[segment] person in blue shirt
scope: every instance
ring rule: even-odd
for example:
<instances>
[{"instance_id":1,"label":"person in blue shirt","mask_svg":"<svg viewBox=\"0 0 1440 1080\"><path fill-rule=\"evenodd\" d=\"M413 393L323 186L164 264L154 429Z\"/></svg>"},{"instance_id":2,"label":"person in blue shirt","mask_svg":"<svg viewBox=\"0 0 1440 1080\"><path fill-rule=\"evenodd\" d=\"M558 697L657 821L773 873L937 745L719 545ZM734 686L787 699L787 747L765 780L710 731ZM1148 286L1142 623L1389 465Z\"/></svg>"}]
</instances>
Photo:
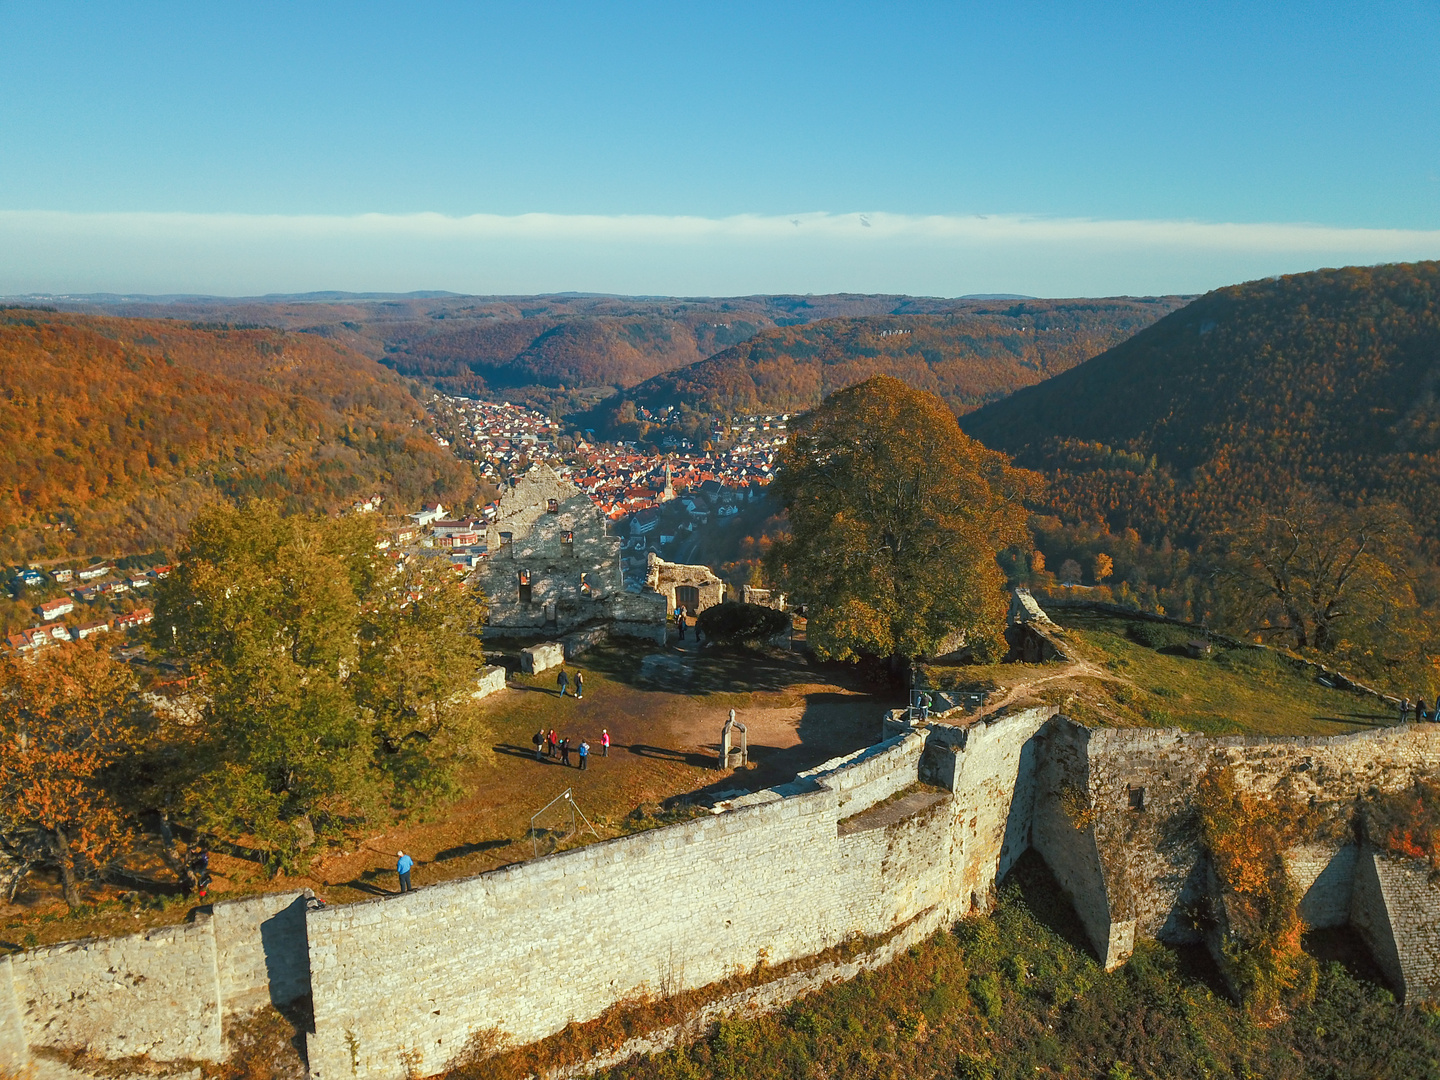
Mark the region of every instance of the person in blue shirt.
<instances>
[{"instance_id":1,"label":"person in blue shirt","mask_svg":"<svg viewBox=\"0 0 1440 1080\"><path fill-rule=\"evenodd\" d=\"M400 886L401 894L412 890L410 876L413 865L412 858L399 850L396 868Z\"/></svg>"}]
</instances>

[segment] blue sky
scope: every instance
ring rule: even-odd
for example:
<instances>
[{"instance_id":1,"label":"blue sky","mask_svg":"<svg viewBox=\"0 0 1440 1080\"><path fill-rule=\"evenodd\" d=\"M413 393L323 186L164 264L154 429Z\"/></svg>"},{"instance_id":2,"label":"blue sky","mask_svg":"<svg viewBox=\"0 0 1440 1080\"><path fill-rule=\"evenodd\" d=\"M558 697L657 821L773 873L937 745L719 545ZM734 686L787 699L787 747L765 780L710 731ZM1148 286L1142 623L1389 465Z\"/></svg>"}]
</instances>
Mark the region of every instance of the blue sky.
<instances>
[{"instance_id":1,"label":"blue sky","mask_svg":"<svg viewBox=\"0 0 1440 1080\"><path fill-rule=\"evenodd\" d=\"M1440 4L1420 4L597 4L22 4L0 0L0 291L269 292L328 288L516 292L574 289L679 294L790 291L1021 292L1052 295L1195 291L1250 277L1340 263L1440 256Z\"/></svg>"}]
</instances>

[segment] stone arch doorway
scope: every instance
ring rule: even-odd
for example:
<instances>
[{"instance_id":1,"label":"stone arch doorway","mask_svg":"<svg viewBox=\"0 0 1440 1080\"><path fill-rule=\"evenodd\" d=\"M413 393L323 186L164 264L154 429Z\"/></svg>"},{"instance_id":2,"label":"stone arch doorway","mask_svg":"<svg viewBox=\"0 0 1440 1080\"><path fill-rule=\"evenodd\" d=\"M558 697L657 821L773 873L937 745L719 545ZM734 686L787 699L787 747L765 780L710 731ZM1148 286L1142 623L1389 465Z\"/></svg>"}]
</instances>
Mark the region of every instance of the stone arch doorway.
<instances>
[{"instance_id":1,"label":"stone arch doorway","mask_svg":"<svg viewBox=\"0 0 1440 1080\"><path fill-rule=\"evenodd\" d=\"M693 613L699 610L700 598L699 589L695 586L682 585L675 588L675 605Z\"/></svg>"}]
</instances>

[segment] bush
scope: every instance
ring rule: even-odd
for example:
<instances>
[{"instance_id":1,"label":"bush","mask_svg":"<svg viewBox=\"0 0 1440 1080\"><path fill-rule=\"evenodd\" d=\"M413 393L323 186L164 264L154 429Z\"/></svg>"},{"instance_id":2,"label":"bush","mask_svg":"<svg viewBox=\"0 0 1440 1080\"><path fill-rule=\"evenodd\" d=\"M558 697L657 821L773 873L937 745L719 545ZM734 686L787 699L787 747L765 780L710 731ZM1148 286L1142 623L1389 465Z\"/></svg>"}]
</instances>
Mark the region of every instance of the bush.
<instances>
[{"instance_id":1,"label":"bush","mask_svg":"<svg viewBox=\"0 0 1440 1080\"><path fill-rule=\"evenodd\" d=\"M1157 650L1182 645L1195 635L1181 627L1167 624L1144 621L1135 621L1127 624L1127 636L1133 641L1147 648Z\"/></svg>"},{"instance_id":2,"label":"bush","mask_svg":"<svg viewBox=\"0 0 1440 1080\"><path fill-rule=\"evenodd\" d=\"M1372 797L1364 808L1364 823L1367 836L1371 843L1383 850L1400 857L1425 859L1433 870L1440 870L1440 784L1432 780L1420 780L1412 787L1404 791Z\"/></svg>"},{"instance_id":3,"label":"bush","mask_svg":"<svg viewBox=\"0 0 1440 1080\"><path fill-rule=\"evenodd\" d=\"M705 610L697 617L697 626L707 639L727 643L749 643L767 640L790 627L790 618L788 613L759 605L728 601Z\"/></svg>"}]
</instances>

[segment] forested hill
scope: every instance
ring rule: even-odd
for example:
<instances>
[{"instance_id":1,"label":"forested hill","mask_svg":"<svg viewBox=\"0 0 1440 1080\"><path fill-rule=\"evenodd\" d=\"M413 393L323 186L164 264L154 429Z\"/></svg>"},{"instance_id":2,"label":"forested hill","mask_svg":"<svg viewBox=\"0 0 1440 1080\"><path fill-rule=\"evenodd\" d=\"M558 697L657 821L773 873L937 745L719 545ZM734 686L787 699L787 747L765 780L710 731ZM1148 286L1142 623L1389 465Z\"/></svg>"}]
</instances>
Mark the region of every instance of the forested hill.
<instances>
[{"instance_id":1,"label":"forested hill","mask_svg":"<svg viewBox=\"0 0 1440 1080\"><path fill-rule=\"evenodd\" d=\"M1081 519L1103 520L1113 532L1132 526L1150 538L1169 530L1194 536L1280 497L1300 482L1327 489L1333 497L1384 496L1408 505L1425 537L1440 542L1440 407L1435 396L1440 373L1440 262L1316 271L1213 291L1093 360L963 418L961 427L990 446L1016 454L1020 463L1052 472L1054 509Z\"/></svg>"},{"instance_id":2,"label":"forested hill","mask_svg":"<svg viewBox=\"0 0 1440 1080\"><path fill-rule=\"evenodd\" d=\"M491 297L445 295L361 296L318 294L294 297L228 298L70 298L59 305L83 312L271 326L324 336L448 393L509 398L569 412L584 407L603 394L697 362L772 329L812 324L820 320L1006 311L1014 302L855 294L713 298L670 298L570 295ZM1172 299L1155 305L1125 301L1098 315L1072 316L1077 327L1098 331L1084 355L1100 351L1176 306ZM1110 333L1110 317L1126 322L1122 333ZM994 329L979 326L980 336L992 335Z\"/></svg>"},{"instance_id":3,"label":"forested hill","mask_svg":"<svg viewBox=\"0 0 1440 1080\"><path fill-rule=\"evenodd\" d=\"M76 554L117 555L169 545L201 504L217 497L265 496L280 499L290 508L335 508L375 491L409 504L425 496L463 497L474 484L469 471L423 432L423 411L405 381L368 358L317 337L270 330L207 329L174 322L97 317L12 308L0 310L0 452L5 482L0 501L0 559L13 560Z\"/></svg>"},{"instance_id":4,"label":"forested hill","mask_svg":"<svg viewBox=\"0 0 1440 1080\"><path fill-rule=\"evenodd\" d=\"M888 374L941 396L960 414L1065 370L1127 338L1185 302L1179 297L1152 299L971 301L946 314L914 314L827 319L807 325L769 330L695 364L650 378L624 397L650 409L682 405L702 413L729 413L762 409L792 411L811 408L832 392L876 374ZM623 400L607 404L613 412L624 407Z\"/></svg>"}]
</instances>

